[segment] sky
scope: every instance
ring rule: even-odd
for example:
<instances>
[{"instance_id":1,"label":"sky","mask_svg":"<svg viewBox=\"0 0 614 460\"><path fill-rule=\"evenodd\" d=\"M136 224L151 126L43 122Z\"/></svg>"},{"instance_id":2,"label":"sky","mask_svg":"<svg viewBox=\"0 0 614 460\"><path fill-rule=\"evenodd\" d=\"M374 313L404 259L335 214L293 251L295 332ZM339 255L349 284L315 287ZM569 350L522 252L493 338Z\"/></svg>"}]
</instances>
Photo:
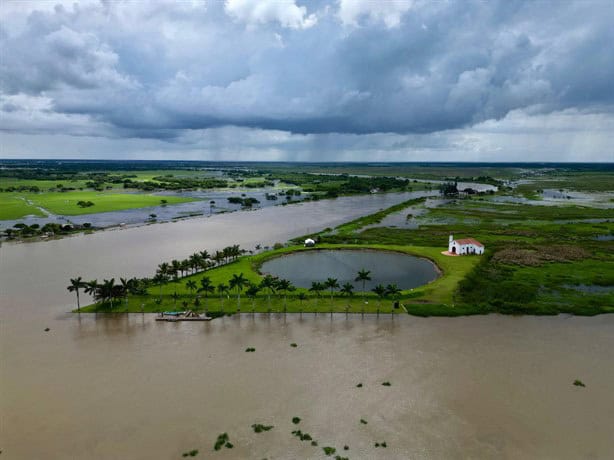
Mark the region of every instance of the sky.
<instances>
[{"instance_id":1,"label":"sky","mask_svg":"<svg viewBox=\"0 0 614 460\"><path fill-rule=\"evenodd\" d=\"M614 1L579 0L531 1L310 0L142 1L1 1L0 6L0 158L47 158L272 161L614 161Z\"/></svg>"}]
</instances>

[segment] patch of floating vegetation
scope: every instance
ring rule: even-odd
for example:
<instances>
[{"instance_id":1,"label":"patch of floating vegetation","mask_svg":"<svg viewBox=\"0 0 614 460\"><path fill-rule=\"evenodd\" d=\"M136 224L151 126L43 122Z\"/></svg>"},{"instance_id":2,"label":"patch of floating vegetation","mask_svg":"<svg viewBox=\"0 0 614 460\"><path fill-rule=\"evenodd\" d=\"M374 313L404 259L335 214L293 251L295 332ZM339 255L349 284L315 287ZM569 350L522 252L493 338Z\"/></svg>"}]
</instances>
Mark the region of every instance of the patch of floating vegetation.
<instances>
[{"instance_id":1,"label":"patch of floating vegetation","mask_svg":"<svg viewBox=\"0 0 614 460\"><path fill-rule=\"evenodd\" d=\"M267 431L269 431L275 427L273 425L253 424L252 427L255 433L261 433Z\"/></svg>"},{"instance_id":2,"label":"patch of floating vegetation","mask_svg":"<svg viewBox=\"0 0 614 460\"><path fill-rule=\"evenodd\" d=\"M296 348L298 345L295 343L291 343L290 346L294 348Z\"/></svg>"},{"instance_id":3,"label":"patch of floating vegetation","mask_svg":"<svg viewBox=\"0 0 614 460\"><path fill-rule=\"evenodd\" d=\"M218 451L223 447L225 447L231 449L235 446L229 441L229 437L227 433L223 433L219 435L218 436L214 446L214 450Z\"/></svg>"},{"instance_id":4,"label":"patch of floating vegetation","mask_svg":"<svg viewBox=\"0 0 614 460\"><path fill-rule=\"evenodd\" d=\"M391 383L388 381L386 381L381 384L384 386L391 386Z\"/></svg>"},{"instance_id":5,"label":"patch of floating vegetation","mask_svg":"<svg viewBox=\"0 0 614 460\"><path fill-rule=\"evenodd\" d=\"M200 450L195 449L190 451L182 453L182 457L194 457L198 455L199 451Z\"/></svg>"},{"instance_id":6,"label":"patch of floating vegetation","mask_svg":"<svg viewBox=\"0 0 614 460\"><path fill-rule=\"evenodd\" d=\"M295 430L291 433L302 441L312 441L313 439L311 435L307 433L302 433L302 431L300 430Z\"/></svg>"},{"instance_id":7,"label":"patch of floating vegetation","mask_svg":"<svg viewBox=\"0 0 614 460\"><path fill-rule=\"evenodd\" d=\"M361 383L359 383L355 386L358 388L362 388L363 386L363 384Z\"/></svg>"},{"instance_id":8,"label":"patch of floating vegetation","mask_svg":"<svg viewBox=\"0 0 614 460\"><path fill-rule=\"evenodd\" d=\"M365 424L369 423L365 420L363 419L360 419L360 423L363 424L367 425Z\"/></svg>"},{"instance_id":9,"label":"patch of floating vegetation","mask_svg":"<svg viewBox=\"0 0 614 460\"><path fill-rule=\"evenodd\" d=\"M573 385L575 386L584 387L586 386L581 380L575 379L577 380L574 380Z\"/></svg>"},{"instance_id":10,"label":"patch of floating vegetation","mask_svg":"<svg viewBox=\"0 0 614 460\"><path fill-rule=\"evenodd\" d=\"M336 452L336 448L328 446L322 448L325 454L325 455L329 456L335 454Z\"/></svg>"},{"instance_id":11,"label":"patch of floating vegetation","mask_svg":"<svg viewBox=\"0 0 614 460\"><path fill-rule=\"evenodd\" d=\"M246 347L245 352L255 352L256 350L255 348L251 347L247 348Z\"/></svg>"},{"instance_id":12,"label":"patch of floating vegetation","mask_svg":"<svg viewBox=\"0 0 614 460\"><path fill-rule=\"evenodd\" d=\"M381 443L376 442L375 445L376 448L380 447L385 448L387 447L387 443L385 442L379 442Z\"/></svg>"},{"instance_id":13,"label":"patch of floating vegetation","mask_svg":"<svg viewBox=\"0 0 614 460\"><path fill-rule=\"evenodd\" d=\"M296 416L292 418L292 422L293 424L297 424L301 422L301 418Z\"/></svg>"}]
</instances>

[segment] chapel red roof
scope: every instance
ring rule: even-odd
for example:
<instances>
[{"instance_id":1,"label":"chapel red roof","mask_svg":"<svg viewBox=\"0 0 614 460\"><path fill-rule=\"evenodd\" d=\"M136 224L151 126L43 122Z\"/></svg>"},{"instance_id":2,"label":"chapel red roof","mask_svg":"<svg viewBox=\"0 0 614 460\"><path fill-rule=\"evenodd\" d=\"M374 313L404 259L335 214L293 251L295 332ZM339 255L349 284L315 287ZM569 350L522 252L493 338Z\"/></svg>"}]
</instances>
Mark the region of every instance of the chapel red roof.
<instances>
[{"instance_id":1,"label":"chapel red roof","mask_svg":"<svg viewBox=\"0 0 614 460\"><path fill-rule=\"evenodd\" d=\"M461 239L455 240L458 244L463 245L472 244L477 246L484 247L484 245L475 239L471 238L467 238L465 239Z\"/></svg>"}]
</instances>

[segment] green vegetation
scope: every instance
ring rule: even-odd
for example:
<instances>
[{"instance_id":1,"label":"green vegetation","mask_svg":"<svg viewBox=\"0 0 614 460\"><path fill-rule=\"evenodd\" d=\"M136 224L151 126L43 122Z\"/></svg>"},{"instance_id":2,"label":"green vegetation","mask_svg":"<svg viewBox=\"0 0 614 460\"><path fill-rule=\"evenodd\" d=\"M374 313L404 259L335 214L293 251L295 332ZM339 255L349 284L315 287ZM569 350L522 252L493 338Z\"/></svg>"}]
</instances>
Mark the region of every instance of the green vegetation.
<instances>
[{"instance_id":1,"label":"green vegetation","mask_svg":"<svg viewBox=\"0 0 614 460\"><path fill-rule=\"evenodd\" d=\"M214 445L214 450L218 451L219 450L223 447L229 448L233 448L234 446L230 443L228 434L227 433L223 433L219 435L218 436Z\"/></svg>"},{"instance_id":2,"label":"green vegetation","mask_svg":"<svg viewBox=\"0 0 614 460\"><path fill-rule=\"evenodd\" d=\"M585 387L586 385L580 380L576 380L578 379L574 380L573 384L574 386Z\"/></svg>"},{"instance_id":3,"label":"green vegetation","mask_svg":"<svg viewBox=\"0 0 614 460\"><path fill-rule=\"evenodd\" d=\"M356 267L356 280L364 286L355 296L353 285L315 276L311 288L296 288L286 280L260 275L259 268L266 260L292 252L314 249L276 244L275 250L252 256L242 256L242 251L195 255L188 260L170 262L151 279L140 280L140 293L131 293L120 303L113 297L97 296L97 303L81 310L160 312L179 306L218 315L238 312L395 313L407 312L419 316L440 315L450 316L496 312L503 313L558 314L562 312L589 315L614 311L614 286L613 242L606 237L614 235L614 208L571 205L546 206L500 201L498 196L448 193L454 199L434 200L414 199L311 236L319 242L316 249L369 249L401 252L431 259L443 274L432 283L410 290L399 290L398 286L379 284L367 293L363 283L371 277L369 267ZM316 175L313 166L301 166L298 170L276 165L256 164L244 169L222 168L224 176L233 184L269 185L280 180L322 194L341 186L343 193L363 192L375 184L387 190L413 186L414 182L398 181L391 176L373 174L380 183L350 176ZM467 169L455 164L456 174L440 187L453 193L458 178L496 183L508 193L507 185L493 178L528 179L537 183L554 180L567 181L571 189L585 177L593 189L607 189L603 185L612 175L607 167L574 166L562 168L500 168L481 166ZM484 257L449 257L443 255L450 232L459 237L474 237L486 245ZM384 228L377 225L398 213L405 217L409 206L412 210L412 228ZM94 203L92 210L104 206L88 194L97 192L56 192L23 194L27 196L55 195L60 202L73 194L82 194L81 201ZM201 175L205 172L187 169L181 172L152 175L149 179L172 174ZM89 212L79 207L76 200L73 207L81 212ZM283 193L293 196L297 188ZM30 228L21 228L19 232L32 232ZM405 165L413 171L420 167ZM109 192L104 195L123 195Z\"/></svg>"},{"instance_id":4,"label":"green vegetation","mask_svg":"<svg viewBox=\"0 0 614 460\"><path fill-rule=\"evenodd\" d=\"M174 196L166 196L162 197L153 195L141 194L104 193L86 191L82 192L53 192L34 194L24 194L24 197L35 205L44 208L54 214L71 215L89 214L93 212L104 212L146 207L161 205L161 200L166 200L166 203L173 204L195 201L194 199L190 198ZM92 204L84 206L79 202Z\"/></svg>"},{"instance_id":5,"label":"green vegetation","mask_svg":"<svg viewBox=\"0 0 614 460\"><path fill-rule=\"evenodd\" d=\"M254 424L253 423L252 427L255 433L261 433L267 431L269 431L274 428L272 425Z\"/></svg>"},{"instance_id":6,"label":"green vegetation","mask_svg":"<svg viewBox=\"0 0 614 460\"><path fill-rule=\"evenodd\" d=\"M23 196L12 193L0 193L0 220L14 220L22 218L29 215L41 217L46 215L32 203L27 201Z\"/></svg>"}]
</instances>

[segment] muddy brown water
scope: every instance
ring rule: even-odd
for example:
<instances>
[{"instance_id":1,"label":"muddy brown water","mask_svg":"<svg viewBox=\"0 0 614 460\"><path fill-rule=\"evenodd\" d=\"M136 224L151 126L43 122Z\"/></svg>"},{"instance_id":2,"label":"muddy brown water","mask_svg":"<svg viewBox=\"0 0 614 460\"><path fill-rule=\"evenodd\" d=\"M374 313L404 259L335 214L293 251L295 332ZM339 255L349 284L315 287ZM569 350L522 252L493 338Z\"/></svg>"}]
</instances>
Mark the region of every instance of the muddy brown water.
<instances>
[{"instance_id":1,"label":"muddy brown water","mask_svg":"<svg viewBox=\"0 0 614 460\"><path fill-rule=\"evenodd\" d=\"M458 318L431 318L328 315L245 315L204 323L156 323L151 315L78 315L67 313L75 298L64 289L68 277L81 273L86 278L125 274L145 275L161 260L185 255L193 250L235 244L267 244L299 233L320 215L319 225L327 226L348 216L310 204L138 228L33 244L3 245L0 251L0 449L5 459L176 459L186 450L200 449L199 458L240 459L325 459L321 446L333 446L352 459L457 459L472 458L605 459L614 456L611 428L614 417L614 317L511 317L494 315ZM299 427L319 442L318 449L291 436L293 415L303 418ZM235 448L212 452L215 437L226 431ZM272 431L256 435L250 427L254 422L275 425ZM586 388L572 386L574 379L582 379ZM244 353L246 347L256 347L256 353ZM383 440L387 449L373 447Z\"/></svg>"}]
</instances>

